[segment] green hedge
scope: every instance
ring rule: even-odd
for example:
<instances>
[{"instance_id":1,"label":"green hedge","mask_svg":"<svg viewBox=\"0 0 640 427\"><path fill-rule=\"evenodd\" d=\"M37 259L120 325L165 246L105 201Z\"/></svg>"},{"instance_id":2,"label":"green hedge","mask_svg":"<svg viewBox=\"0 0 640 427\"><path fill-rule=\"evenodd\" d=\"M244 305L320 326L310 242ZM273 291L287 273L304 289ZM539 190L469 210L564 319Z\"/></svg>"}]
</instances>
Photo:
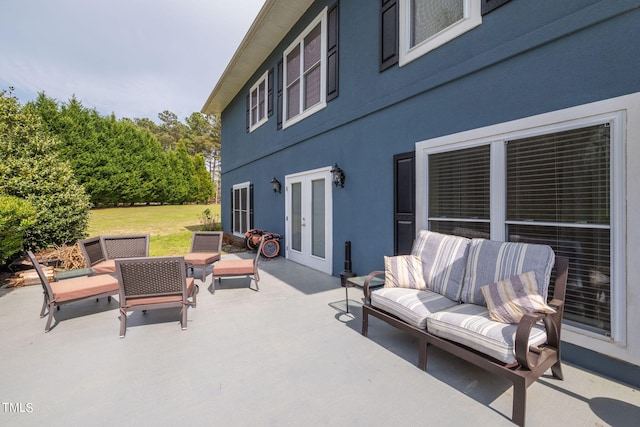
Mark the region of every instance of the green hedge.
<instances>
[{"instance_id":1,"label":"green hedge","mask_svg":"<svg viewBox=\"0 0 640 427\"><path fill-rule=\"evenodd\" d=\"M36 212L32 204L25 200L16 197L4 195L0 195L0 266L3 265L15 255L23 250L24 232L35 222Z\"/></svg>"}]
</instances>

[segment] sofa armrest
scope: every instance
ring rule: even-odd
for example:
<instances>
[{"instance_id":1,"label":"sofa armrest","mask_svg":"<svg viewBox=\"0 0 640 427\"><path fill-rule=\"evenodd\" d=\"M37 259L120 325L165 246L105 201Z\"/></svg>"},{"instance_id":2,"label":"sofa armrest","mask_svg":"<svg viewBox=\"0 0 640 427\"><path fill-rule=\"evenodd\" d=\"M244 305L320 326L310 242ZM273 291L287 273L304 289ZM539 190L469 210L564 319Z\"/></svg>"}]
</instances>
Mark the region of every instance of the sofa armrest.
<instances>
[{"instance_id":1,"label":"sofa armrest","mask_svg":"<svg viewBox=\"0 0 640 427\"><path fill-rule=\"evenodd\" d=\"M371 290L370 285L372 280L377 276L383 275L386 273L383 271L374 271L369 274L365 279L364 285L363 286L363 290L366 304L370 304L371 302Z\"/></svg>"},{"instance_id":2,"label":"sofa armrest","mask_svg":"<svg viewBox=\"0 0 640 427\"><path fill-rule=\"evenodd\" d=\"M549 305L556 309L558 313L526 313L519 322L517 327L515 341L515 353L517 362L524 368L532 371L538 364L542 362L539 349L529 347L529 338L532 327L542 319L545 326L547 337L547 345L554 349L555 351L559 351L560 343L561 313L563 302L558 300L559 305L555 306L552 301Z\"/></svg>"},{"instance_id":3,"label":"sofa armrest","mask_svg":"<svg viewBox=\"0 0 640 427\"><path fill-rule=\"evenodd\" d=\"M515 339L515 353L517 362L524 368L531 370L536 366L535 360L530 353L531 349L529 347L529 338L532 327L540 320L547 316L547 314L541 313L526 313L519 322L517 327Z\"/></svg>"}]
</instances>

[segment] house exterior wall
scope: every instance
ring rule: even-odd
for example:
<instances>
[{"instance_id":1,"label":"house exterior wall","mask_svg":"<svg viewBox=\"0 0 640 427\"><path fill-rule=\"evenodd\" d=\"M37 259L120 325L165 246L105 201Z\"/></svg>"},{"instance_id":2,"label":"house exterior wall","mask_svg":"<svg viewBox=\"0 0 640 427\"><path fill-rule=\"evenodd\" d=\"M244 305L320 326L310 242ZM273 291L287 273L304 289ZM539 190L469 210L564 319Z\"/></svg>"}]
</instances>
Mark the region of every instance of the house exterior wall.
<instances>
[{"instance_id":1,"label":"house exterior wall","mask_svg":"<svg viewBox=\"0 0 640 427\"><path fill-rule=\"evenodd\" d=\"M275 70L284 50L317 15L335 1L317 0L222 113L222 148L223 228L231 228L229 189L235 184L248 181L254 184L254 226L285 235L285 192L274 193L269 182L275 176L282 184L286 175L338 164L346 173L345 188L333 188L333 274L338 275L343 268L343 244L351 240L353 269L360 275L383 268L383 256L393 254L393 155L414 150L417 142L640 92L640 45L636 42L640 29L640 0L568 0L510 1L484 16L481 25L440 47L401 67L397 65L379 73L380 3L372 1L341 1L339 5L339 96L324 109L284 130L276 128L276 114L252 133L245 132L245 97L252 85L270 68ZM640 193L632 185L640 180L640 139L627 139L626 144L626 261L626 343L597 342L598 352L640 366L640 337L633 333L640 323L640 289L632 278L639 277L640 231L636 225L640 208ZM568 334L576 349L592 348L591 338Z\"/></svg>"}]
</instances>

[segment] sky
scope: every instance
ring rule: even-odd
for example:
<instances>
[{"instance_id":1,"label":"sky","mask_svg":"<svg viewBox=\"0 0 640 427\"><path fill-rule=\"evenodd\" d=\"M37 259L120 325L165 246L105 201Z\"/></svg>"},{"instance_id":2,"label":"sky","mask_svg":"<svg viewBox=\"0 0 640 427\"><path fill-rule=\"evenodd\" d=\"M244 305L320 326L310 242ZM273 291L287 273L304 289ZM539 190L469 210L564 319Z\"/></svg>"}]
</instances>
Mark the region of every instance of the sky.
<instances>
[{"instance_id":1,"label":"sky","mask_svg":"<svg viewBox=\"0 0 640 427\"><path fill-rule=\"evenodd\" d=\"M157 115L166 110L173 111L181 121L202 107L261 8L264 0L0 0L0 91L11 88L22 104L34 100L39 92L64 104L74 95L86 108L94 108L102 115L114 114L119 118L148 118L157 122Z\"/></svg>"}]
</instances>

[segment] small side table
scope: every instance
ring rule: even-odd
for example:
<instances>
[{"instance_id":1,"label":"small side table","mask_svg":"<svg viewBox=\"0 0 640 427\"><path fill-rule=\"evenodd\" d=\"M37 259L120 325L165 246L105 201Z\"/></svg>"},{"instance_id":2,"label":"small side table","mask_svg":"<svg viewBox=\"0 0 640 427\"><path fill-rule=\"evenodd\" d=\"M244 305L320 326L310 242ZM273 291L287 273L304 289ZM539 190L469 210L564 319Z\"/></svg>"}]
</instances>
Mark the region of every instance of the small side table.
<instances>
[{"instance_id":1,"label":"small side table","mask_svg":"<svg viewBox=\"0 0 640 427\"><path fill-rule=\"evenodd\" d=\"M365 280L367 276L355 276L353 277L349 277L345 280L346 312L349 313L348 296L348 287L356 287L363 288ZM376 288L380 287L384 285L384 279L377 276L372 279L370 284L370 288Z\"/></svg>"}]
</instances>

